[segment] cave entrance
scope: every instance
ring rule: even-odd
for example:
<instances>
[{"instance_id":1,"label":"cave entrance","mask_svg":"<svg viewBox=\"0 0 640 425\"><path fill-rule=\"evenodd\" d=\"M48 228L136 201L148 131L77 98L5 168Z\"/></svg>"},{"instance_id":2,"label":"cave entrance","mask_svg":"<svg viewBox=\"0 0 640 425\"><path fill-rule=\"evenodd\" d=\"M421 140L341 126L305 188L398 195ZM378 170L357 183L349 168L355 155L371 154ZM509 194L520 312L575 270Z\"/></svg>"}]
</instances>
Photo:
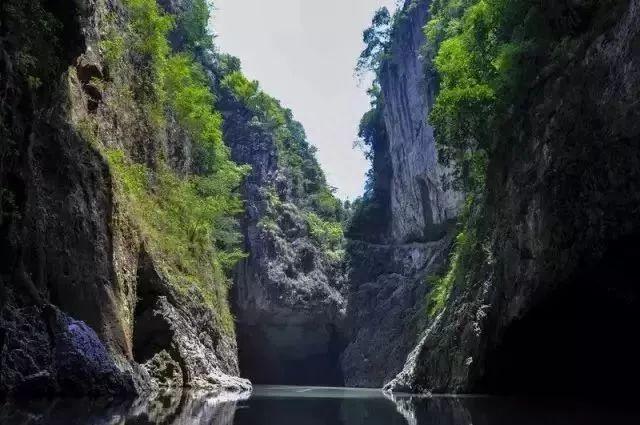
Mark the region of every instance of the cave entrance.
<instances>
[{"instance_id":1,"label":"cave entrance","mask_svg":"<svg viewBox=\"0 0 640 425\"><path fill-rule=\"evenodd\" d=\"M640 234L614 243L599 262L591 267L587 267L574 279L551 294L520 320L512 324L506 331L501 343L488 352L486 373L477 391L498 394L514 394L590 396L598 397L638 393L640 378L640 345L638 339L640 328L640 292L638 268L640 264Z\"/></svg>"}]
</instances>

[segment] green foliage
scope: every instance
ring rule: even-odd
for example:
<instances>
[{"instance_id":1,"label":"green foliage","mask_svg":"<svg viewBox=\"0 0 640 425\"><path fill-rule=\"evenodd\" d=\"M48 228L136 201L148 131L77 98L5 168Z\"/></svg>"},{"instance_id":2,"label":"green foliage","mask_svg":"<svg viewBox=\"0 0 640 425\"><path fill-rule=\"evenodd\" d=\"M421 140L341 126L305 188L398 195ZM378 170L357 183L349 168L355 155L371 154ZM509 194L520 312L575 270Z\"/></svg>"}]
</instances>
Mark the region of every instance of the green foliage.
<instances>
[{"instance_id":1,"label":"green foliage","mask_svg":"<svg viewBox=\"0 0 640 425\"><path fill-rule=\"evenodd\" d=\"M130 60L136 64L136 77L137 81L133 91L136 102L140 104L147 115L148 120L156 127L162 127L165 122L165 111L163 107L167 99L164 82L166 68L171 49L168 39L169 32L174 28L174 18L164 13L155 0L123 0L129 15L128 24L124 35L118 35L117 31L111 31L101 43L101 47L107 47L107 53L117 59L119 37L123 36L127 47Z\"/></svg>"},{"instance_id":2,"label":"green foliage","mask_svg":"<svg viewBox=\"0 0 640 425\"><path fill-rule=\"evenodd\" d=\"M438 315L445 307L454 288L466 285L468 279L487 261L486 250L484 246L486 238L484 230L481 203L472 196L468 196L461 217L461 229L457 235L446 273L442 276L427 276L427 283L431 288L427 296L427 315L432 318Z\"/></svg>"},{"instance_id":3,"label":"green foliage","mask_svg":"<svg viewBox=\"0 0 640 425\"><path fill-rule=\"evenodd\" d=\"M457 187L468 192L482 193L487 161L496 143L496 130L509 114L507 109L522 98L528 84L533 80L542 56L546 55L549 44L550 29L543 16L539 3L532 0L437 0L432 5L432 17L425 27L427 50L433 58L433 64L440 78L440 89L430 119L436 130L441 160L454 166Z\"/></svg>"},{"instance_id":4,"label":"green foliage","mask_svg":"<svg viewBox=\"0 0 640 425\"><path fill-rule=\"evenodd\" d=\"M468 239L464 231L457 235L456 242L456 246L451 256L447 272L444 276L431 276L427 277L427 282L431 288L428 295L427 310L428 316L432 318L436 316L444 309L449 298L455 282L458 282L464 278L464 269L461 263L462 252L468 244Z\"/></svg>"},{"instance_id":5,"label":"green foliage","mask_svg":"<svg viewBox=\"0 0 640 425\"><path fill-rule=\"evenodd\" d=\"M370 98L371 109L363 115L359 124L358 135L359 140L355 143L360 146L368 160L374 160L375 156L376 147L385 143L387 136L383 113L383 105L384 103L381 89L379 84L376 79L367 92Z\"/></svg>"},{"instance_id":6,"label":"green foliage","mask_svg":"<svg viewBox=\"0 0 640 425\"><path fill-rule=\"evenodd\" d=\"M192 51L196 51L202 49L209 49L213 48L213 37L208 28L210 16L210 10L211 2L207 0L187 0L185 3L185 10L179 16L177 20L177 25L182 31L184 39L185 49Z\"/></svg>"},{"instance_id":7,"label":"green foliage","mask_svg":"<svg viewBox=\"0 0 640 425\"><path fill-rule=\"evenodd\" d=\"M372 19L371 26L364 30L362 36L365 47L361 53L356 66L356 74L361 75L368 71L372 71L377 72L380 65L386 56L386 53L390 39L392 24L392 20L390 12L385 6L376 11Z\"/></svg>"},{"instance_id":8,"label":"green foliage","mask_svg":"<svg viewBox=\"0 0 640 425\"><path fill-rule=\"evenodd\" d=\"M179 175L170 168L161 154L148 164L137 163L123 150L100 148L100 141L92 123L81 122L76 125L83 137L102 150L107 158L125 211L135 224L164 272L178 288L185 291L195 289L202 294L217 316L225 331L233 333L233 322L227 302L230 269L245 255L239 248L241 239L236 218L244 209L237 190L249 167L239 166L231 161L229 151L223 140L221 114L212 108L216 101L204 71L194 58L195 44L204 47L190 38L189 52L172 52L168 38L175 22L186 27L194 37L207 34L208 11L203 10L204 1L193 0L183 16L171 17L161 10L155 0L123 0L129 15L124 32L119 29L115 19L107 19L100 47L105 60L119 81L103 83L114 85L114 93L122 93L136 105L141 106L151 137L165 130L169 113L189 136L193 144L194 168L186 175ZM106 107L115 108L113 113L118 114L121 103L109 103ZM111 95L106 102L115 102L119 97ZM196 31L197 25L202 25L201 31ZM120 75L131 76L128 80Z\"/></svg>"},{"instance_id":9,"label":"green foliage","mask_svg":"<svg viewBox=\"0 0 640 425\"><path fill-rule=\"evenodd\" d=\"M374 235L378 237L383 237L389 221L389 194L387 182L390 176L390 164L385 162L386 149L388 142L383 113L384 100L378 83L375 80L368 92L371 98L371 109L363 115L359 127L359 139L356 143L363 151L366 158L372 163L367 175L365 186L365 191L362 197L355 200L351 207L352 213L346 225L348 237L355 239L368 240Z\"/></svg>"},{"instance_id":10,"label":"green foliage","mask_svg":"<svg viewBox=\"0 0 640 425\"><path fill-rule=\"evenodd\" d=\"M215 99L203 70L190 53L182 52L172 53L167 37L173 26L174 18L164 14L154 0L125 0L130 16L129 31L126 35L126 39L134 56L146 57L148 68L155 72L138 83L152 90L146 94L144 101L148 105L153 103L153 110L163 116L167 108L174 113L179 123L189 134L199 149L197 160L200 174L211 175L219 188L232 188L237 186L242 178L248 171L247 167L238 167L230 160L229 151L222 140L222 116L212 109ZM204 2L193 0L187 10L187 17L180 15L179 19L186 19L194 31L197 24L202 26L205 33L208 19L208 11ZM101 44L111 47L120 45L119 39L108 38Z\"/></svg>"},{"instance_id":11,"label":"green foliage","mask_svg":"<svg viewBox=\"0 0 640 425\"><path fill-rule=\"evenodd\" d=\"M532 85L541 68L553 62L558 67L567 56L565 50L570 49L572 37L585 30L598 9L612 8L617 2L608 0L577 2L566 1L542 2L534 0L433 0L431 18L424 29L428 41L425 52L431 58L440 78L440 88L430 119L435 128L441 159L454 167L458 187L467 192L468 200L461 218L461 231L457 238L447 273L443 277L429 279L432 286L428 303L428 312L431 317L443 310L452 290L457 286L466 284L470 276L477 276L484 266L492 263L491 250L486 246L491 218L487 214L484 203L487 166L493 155L505 148L504 143L515 139L503 130L518 126L519 118L514 112L525 106Z\"/></svg>"},{"instance_id":12,"label":"green foliage","mask_svg":"<svg viewBox=\"0 0 640 425\"><path fill-rule=\"evenodd\" d=\"M125 43L125 38L118 34L113 34L112 36L102 41L100 45L106 62L108 66L112 68L117 66L117 65L122 59L124 55L126 50Z\"/></svg>"},{"instance_id":13,"label":"green foliage","mask_svg":"<svg viewBox=\"0 0 640 425\"><path fill-rule=\"evenodd\" d=\"M306 220L312 237L318 242L325 252L336 252L341 249L344 236L342 226L340 222L324 220L316 214L312 212L308 212L306 215Z\"/></svg>"},{"instance_id":14,"label":"green foliage","mask_svg":"<svg viewBox=\"0 0 640 425\"><path fill-rule=\"evenodd\" d=\"M323 173L315 157L316 149L307 142L305 132L301 124L293 119L291 111L282 107L277 100L263 92L260 88L258 82L246 79L239 70L235 70L223 77L221 86L247 107L254 114L257 121L273 134L278 154L278 160L281 167L288 175L294 196L302 207L313 211L325 218L339 221L341 216L341 202L335 198L332 190L328 187ZM238 68L236 63L232 68Z\"/></svg>"},{"instance_id":15,"label":"green foliage","mask_svg":"<svg viewBox=\"0 0 640 425\"><path fill-rule=\"evenodd\" d=\"M165 273L184 291L196 287L218 314L221 323L230 331L234 328L227 304L227 280L224 273L235 261L243 256L237 248L226 251L216 251L215 247L219 240L221 230L217 225L227 217L239 213L243 207L239 199L230 204L224 196L209 188L209 179L197 176L181 179L163 164L154 172L144 165L132 163L121 150L106 150L105 155L115 178L116 188L153 254Z\"/></svg>"},{"instance_id":16,"label":"green foliage","mask_svg":"<svg viewBox=\"0 0 640 425\"><path fill-rule=\"evenodd\" d=\"M205 173L216 173L221 185L233 187L237 186L244 174L248 171L246 167L238 167L229 160L229 152L223 141L221 128L222 124L222 117L218 112L211 109L215 99L207 84L207 80L200 66L196 64L191 56L185 53L179 53L168 57L163 73L164 77L165 90L168 98L168 104L175 113L179 122L189 133L196 142L200 149L198 161L201 171Z\"/></svg>"},{"instance_id":17,"label":"green foliage","mask_svg":"<svg viewBox=\"0 0 640 425\"><path fill-rule=\"evenodd\" d=\"M311 195L310 198L310 204L312 209L318 213L318 215L327 219L339 220L341 218L342 210L342 204L340 200L335 197L331 190L324 185L318 192Z\"/></svg>"},{"instance_id":18,"label":"green foliage","mask_svg":"<svg viewBox=\"0 0 640 425\"><path fill-rule=\"evenodd\" d=\"M239 69L239 64L228 57L223 59L223 66L230 71L222 80L221 87L232 94L235 99L247 107L254 115L254 123L259 123L274 136L280 168L287 174L293 194L293 202L304 212L311 235L327 254L335 258L339 257L343 239L343 231L342 227L343 209L342 203L334 195L334 189L328 187L323 173L315 157L315 148L309 145L302 125L293 119L291 111L282 107L278 101L262 91L256 81L250 81L243 76ZM275 215L282 203L274 189L266 195ZM270 216L265 218L260 225L265 229L273 229L277 227L274 218Z\"/></svg>"},{"instance_id":19,"label":"green foliage","mask_svg":"<svg viewBox=\"0 0 640 425\"><path fill-rule=\"evenodd\" d=\"M106 64L108 68L113 70L118 69L125 57L127 50L127 40L118 27L116 21L116 14L112 12L105 17L105 22L103 25L103 30L105 35L99 44L100 49L104 58Z\"/></svg>"},{"instance_id":20,"label":"green foliage","mask_svg":"<svg viewBox=\"0 0 640 425\"><path fill-rule=\"evenodd\" d=\"M149 56L151 62L160 70L163 64L170 51L170 46L167 39L168 32L174 27L174 19L169 15L165 14L155 0L122 0L129 12L130 40L133 44L132 49L139 54Z\"/></svg>"},{"instance_id":21,"label":"green foliage","mask_svg":"<svg viewBox=\"0 0 640 425\"><path fill-rule=\"evenodd\" d=\"M460 219L461 225L445 276L428 278L431 289L428 296L427 313L431 318L442 311L455 287L465 285L467 280L487 259L482 245L485 237L481 223L482 203L484 196L487 164L496 142L495 134L500 122L508 116L507 108L518 96L531 70L524 70L528 58L533 58L539 45L537 35L541 29L524 28L527 24L523 12L530 16L535 16L534 2L529 0L435 0L431 7L431 18L425 27L425 34L428 41L425 50L439 76L439 91L429 119L435 128L440 160L453 167L455 178L454 186L467 193L468 199Z\"/></svg>"},{"instance_id":22,"label":"green foliage","mask_svg":"<svg viewBox=\"0 0 640 425\"><path fill-rule=\"evenodd\" d=\"M240 59L236 57L229 54L219 53L216 55L217 61L217 67L220 71L221 75L225 75L224 76L241 71L241 64Z\"/></svg>"}]
</instances>

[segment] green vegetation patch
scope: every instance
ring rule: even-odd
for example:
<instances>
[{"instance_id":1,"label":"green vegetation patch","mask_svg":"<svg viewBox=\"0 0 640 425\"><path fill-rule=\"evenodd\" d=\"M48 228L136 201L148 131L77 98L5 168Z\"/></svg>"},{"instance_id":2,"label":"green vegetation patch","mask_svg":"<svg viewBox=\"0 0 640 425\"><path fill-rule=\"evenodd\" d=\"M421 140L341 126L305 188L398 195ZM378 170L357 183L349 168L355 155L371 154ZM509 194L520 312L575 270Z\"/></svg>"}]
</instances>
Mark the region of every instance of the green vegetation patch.
<instances>
[{"instance_id":1,"label":"green vegetation patch","mask_svg":"<svg viewBox=\"0 0 640 425\"><path fill-rule=\"evenodd\" d=\"M487 228L484 224L485 220L484 211L482 207L474 197L468 196L460 218L461 227L456 237L453 249L451 253L445 274L441 276L427 276L427 283L431 288L427 296L427 313L430 318L437 316L445 307L454 288L467 286L469 279L474 277L490 260L489 251L487 245Z\"/></svg>"},{"instance_id":2,"label":"green vegetation patch","mask_svg":"<svg viewBox=\"0 0 640 425\"><path fill-rule=\"evenodd\" d=\"M488 216L485 206L487 166L496 153L510 148L504 144L517 140L502 129L519 128L518 121L524 119L516 113L524 109L537 75L544 66L559 65L569 56L564 51L600 10L614 5L615 1L589 1L580 3L560 2L544 5L534 0L435 0L431 6L431 17L425 28L427 42L424 48L425 55L432 60L432 67L427 69L428 74L437 71L439 78L439 91L429 119L434 127L441 160L453 168L457 188L466 192L468 200L461 218L461 228L446 276L430 280L433 287L428 306L429 315L433 315L442 310L453 288L467 283L469 276L478 275L478 268L491 263L491 250L487 247L492 217Z\"/></svg>"},{"instance_id":3,"label":"green vegetation patch","mask_svg":"<svg viewBox=\"0 0 640 425\"><path fill-rule=\"evenodd\" d=\"M307 212L305 216L307 223L309 227L311 236L318 242L325 252L329 253L332 258L340 258L342 255L342 247L344 236L342 225L340 222L325 220L313 212Z\"/></svg>"},{"instance_id":4,"label":"green vegetation patch","mask_svg":"<svg viewBox=\"0 0 640 425\"><path fill-rule=\"evenodd\" d=\"M233 71L223 78L222 87L232 93L237 100L241 102L254 113L257 120L273 134L278 154L279 165L289 176L294 194L299 200L311 199L310 195L322 196L322 192L327 193L327 187L324 175L315 157L316 149L307 142L305 132L301 124L293 119L292 112L288 109L281 107L280 102L262 91L257 81L250 81L239 71ZM329 196L334 197L330 192Z\"/></svg>"},{"instance_id":5,"label":"green vegetation patch","mask_svg":"<svg viewBox=\"0 0 640 425\"><path fill-rule=\"evenodd\" d=\"M171 169L161 148L153 159L142 162L125 149L108 147L96 128L99 123L93 115L77 124L79 132L105 155L114 178L114 189L123 211L138 228L157 265L173 285L184 294L194 290L201 295L214 312L223 331L233 335L234 327L227 298L230 283L229 273L238 260L246 256L240 249L241 238L236 218L244 209L237 189L250 167L236 165L230 158L230 152L223 140L221 114L214 109L215 98L201 65L194 59L196 45L202 47L206 45L202 40L211 36L206 29L208 10L203 0L192 0L184 13L188 15L168 16L154 0L124 0L128 19L120 23L114 14L108 13L100 46L111 79L99 83L115 95L106 97L105 107L115 115L139 111L150 139L158 137L167 129L169 116L173 117L177 124L189 137L192 143L193 167L185 174ZM181 25L185 26L191 37L186 45L191 51L173 51L169 42L169 34ZM196 24L205 26L196 31Z\"/></svg>"},{"instance_id":6,"label":"green vegetation patch","mask_svg":"<svg viewBox=\"0 0 640 425\"><path fill-rule=\"evenodd\" d=\"M317 242L324 252L332 258L341 258L344 237L342 221L345 215L342 202L336 198L326 182L325 177L315 157L315 148L308 143L304 130L301 124L293 119L291 111L282 107L278 101L265 93L260 88L258 82L249 80L238 70L233 70L225 75L222 81L222 88L228 91L254 114L256 120L273 134L278 154L279 166L287 175L290 180L295 204L303 213L313 239ZM274 190L270 190L267 197L273 214L283 205ZM265 229L275 229L276 223L275 217L267 217L260 222Z\"/></svg>"},{"instance_id":7,"label":"green vegetation patch","mask_svg":"<svg viewBox=\"0 0 640 425\"><path fill-rule=\"evenodd\" d=\"M245 254L238 250L216 250L215 246L225 230L217 226L220 220L240 212L242 206L239 200L231 204L208 188L208 179L197 176L181 178L164 165L154 172L144 165L131 162L121 150L111 149L104 152L115 178L116 190L124 204L125 210L130 214L144 237L147 246L157 264L174 285L184 293L195 288L213 309L226 331L233 332L233 322L227 301L227 295L229 282L224 272Z\"/></svg>"}]
</instances>

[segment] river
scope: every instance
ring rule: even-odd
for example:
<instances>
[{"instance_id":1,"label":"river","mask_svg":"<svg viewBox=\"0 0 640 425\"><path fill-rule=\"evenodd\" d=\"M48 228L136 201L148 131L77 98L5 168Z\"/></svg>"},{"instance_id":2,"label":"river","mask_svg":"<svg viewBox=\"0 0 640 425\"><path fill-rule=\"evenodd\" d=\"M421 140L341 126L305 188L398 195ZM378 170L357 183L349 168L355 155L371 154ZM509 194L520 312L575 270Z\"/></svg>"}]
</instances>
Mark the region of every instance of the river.
<instances>
[{"instance_id":1,"label":"river","mask_svg":"<svg viewBox=\"0 0 640 425\"><path fill-rule=\"evenodd\" d=\"M640 417L633 409L634 405L623 402L598 402L596 397L589 402L561 399L504 398L479 396L440 396L430 397L410 395L388 396L379 390L312 387L268 386L256 386L252 394L214 395L188 391L167 394L152 400L139 399L126 401L75 399L37 400L18 402L4 402L0 408L0 423L4 425L20 424L75 425L149 425L154 424L189 425L193 424L230 425L454 425L549 425L638 424Z\"/></svg>"}]
</instances>

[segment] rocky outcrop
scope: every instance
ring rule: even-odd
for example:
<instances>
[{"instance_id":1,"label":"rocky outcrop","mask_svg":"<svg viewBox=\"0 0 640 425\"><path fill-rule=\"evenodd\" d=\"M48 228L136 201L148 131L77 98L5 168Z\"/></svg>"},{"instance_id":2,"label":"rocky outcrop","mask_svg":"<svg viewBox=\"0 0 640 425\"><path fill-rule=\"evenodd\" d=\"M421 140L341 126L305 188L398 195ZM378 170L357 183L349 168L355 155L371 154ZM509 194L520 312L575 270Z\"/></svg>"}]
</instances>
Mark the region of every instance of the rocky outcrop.
<instances>
[{"instance_id":1,"label":"rocky outcrop","mask_svg":"<svg viewBox=\"0 0 640 425\"><path fill-rule=\"evenodd\" d=\"M78 395L92 394L97 395L117 395L123 392L133 392L135 388L130 371L121 370L94 331L83 322L74 320L50 304L43 307L5 308L2 316L3 336L3 350L0 359L0 378L4 391L18 396L39 396L55 394L62 390Z\"/></svg>"},{"instance_id":2,"label":"rocky outcrop","mask_svg":"<svg viewBox=\"0 0 640 425\"><path fill-rule=\"evenodd\" d=\"M304 198L296 195L286 168L279 161L279 155L283 155L276 145L275 135L268 124L261 123L247 107L228 94L220 100L219 106L225 118L224 132L232 150L232 156L237 163L251 164L252 170L244 185L245 215L242 221L245 249L249 256L236 267L233 292L233 304L237 321L240 362L243 373L255 383L323 385L342 385L343 381L339 371L338 358L342 344L342 324L345 312L344 275L341 259L333 259L312 237L305 215Z\"/></svg>"},{"instance_id":3,"label":"rocky outcrop","mask_svg":"<svg viewBox=\"0 0 640 425\"><path fill-rule=\"evenodd\" d=\"M236 343L219 330L212 312L201 295L195 290L186 295L182 294L155 269L152 259L148 256L142 257L139 268L138 302L136 308L133 339L135 361L143 365L155 379L152 384L160 388L188 386L194 388L211 390L222 389L232 391L245 391L251 388L248 381L236 377L239 373L236 355Z\"/></svg>"},{"instance_id":4,"label":"rocky outcrop","mask_svg":"<svg viewBox=\"0 0 640 425\"><path fill-rule=\"evenodd\" d=\"M2 81L0 109L2 136L0 235L2 300L2 359L3 380L0 385L4 391L19 391L38 378L43 390L94 391L86 385L72 385L88 378L96 383L95 391L133 391L132 379L120 378L115 359L106 354L105 346L118 353L115 357L125 358L130 348L127 343L125 327L118 312L121 289L113 284L112 241L109 222L113 207L108 170L100 156L90 149L67 121L65 73L75 58L85 51L88 23L92 8L79 8L72 4L45 9L37 2L3 4L0 67ZM60 367L58 351L72 346L78 357L73 363L79 375L67 377L66 385L57 374ZM56 34L27 32L30 19L63 23ZM21 72L20 53L29 55L46 69L33 69L32 81L28 81ZM51 46L51 57L37 50L49 35L58 39ZM38 341L38 346L25 347L18 333L31 328L29 340ZM109 370L114 371L110 385L97 383ZM60 321L73 321L74 332ZM83 357L92 360L83 368L79 367ZM56 312L57 320L46 316L44 312ZM96 331L100 340L88 329L87 324ZM26 44L25 37L31 37L32 43ZM83 321L74 323L72 317ZM65 314L49 304L59 307Z\"/></svg>"},{"instance_id":5,"label":"rocky outcrop","mask_svg":"<svg viewBox=\"0 0 640 425\"><path fill-rule=\"evenodd\" d=\"M394 377L401 369L426 321L426 298L430 289L425 276L438 274L444 266L451 242L450 236L437 241L423 244L417 243L402 245L378 245L354 241L350 242L349 250L351 258L348 335L349 342L341 358L346 385L358 387L379 387Z\"/></svg>"},{"instance_id":6,"label":"rocky outcrop","mask_svg":"<svg viewBox=\"0 0 640 425\"><path fill-rule=\"evenodd\" d=\"M514 128L519 129L490 164L486 213L493 232L489 242L492 260L474 274L465 286L454 289L451 301L441 316L429 327L402 373L386 387L392 391L419 390L426 391L543 392L591 393L600 390L632 391L640 372L633 358L634 343L627 338L639 324L637 276L640 193L638 167L640 160L640 106L636 100L640 87L640 74L637 66L640 55L640 1L623 1L594 16L580 16L579 2L572 3L575 21L584 24L563 47L564 58L544 69L531 87L523 120L513 117Z\"/></svg>"},{"instance_id":7,"label":"rocky outcrop","mask_svg":"<svg viewBox=\"0 0 640 425\"><path fill-rule=\"evenodd\" d=\"M387 60L383 61L379 71L379 78L384 100L384 119L388 140L388 154L392 171L390 182L390 238L398 243L440 239L446 232L446 224L457 216L462 195L446 187L450 180L448 170L439 163L433 128L426 120L434 103L437 81L434 72L425 73L426 64L422 51L425 40L423 28L429 17L430 0L408 0L399 14L393 30Z\"/></svg>"},{"instance_id":8,"label":"rocky outcrop","mask_svg":"<svg viewBox=\"0 0 640 425\"><path fill-rule=\"evenodd\" d=\"M172 158L177 173L190 170L190 141L172 120L160 135L145 127L141 109L134 101L119 104L121 108L107 105L118 94L108 88L114 77L102 62L101 43L105 22L124 20L124 10L118 2L9 0L0 7L0 222L0 393L19 395L64 393L77 395L102 394L123 395L146 392L167 384L222 389L246 390L251 386L239 374L234 336L223 330L203 297L196 289L180 292L125 211L126 205L115 193L113 172L104 157L105 143L151 162L160 154ZM87 123L97 123L100 139Z\"/></svg>"},{"instance_id":9,"label":"rocky outcrop","mask_svg":"<svg viewBox=\"0 0 640 425\"><path fill-rule=\"evenodd\" d=\"M426 303L430 287L427 277L439 274L444 268L452 241L451 234L462 196L445 185L449 172L438 161L433 129L427 122L427 116L433 104L436 84L432 77L425 77L425 65L421 50L425 40L422 30L428 15L430 1L408 1L398 16L388 51L388 58L382 63L379 76L382 91L383 115L386 139L374 147L373 174L380 177L376 182L383 195L373 194L378 199L386 199L385 212L376 214L388 217L387 230L379 226L363 241L352 241L349 246L348 344L341 358L346 385L380 387L399 372L427 320Z\"/></svg>"}]
</instances>

